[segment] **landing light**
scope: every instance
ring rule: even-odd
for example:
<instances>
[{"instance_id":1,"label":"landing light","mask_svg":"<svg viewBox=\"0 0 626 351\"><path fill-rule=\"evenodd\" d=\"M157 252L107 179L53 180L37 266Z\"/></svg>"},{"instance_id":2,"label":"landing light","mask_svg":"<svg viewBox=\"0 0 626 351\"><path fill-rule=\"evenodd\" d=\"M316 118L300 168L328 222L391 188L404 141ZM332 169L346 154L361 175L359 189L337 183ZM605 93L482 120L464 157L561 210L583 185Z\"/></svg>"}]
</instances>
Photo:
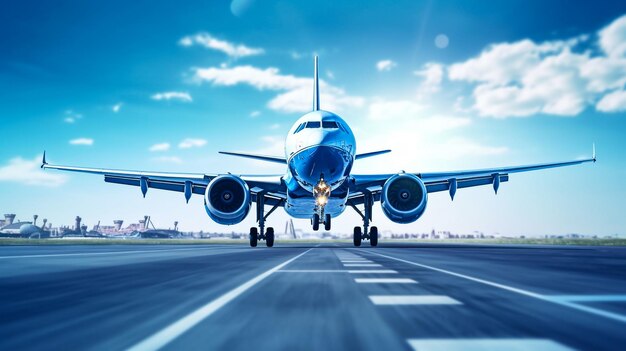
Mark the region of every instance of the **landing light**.
<instances>
[{"instance_id":1,"label":"landing light","mask_svg":"<svg viewBox=\"0 0 626 351\"><path fill-rule=\"evenodd\" d=\"M319 196L317 199L317 201L318 205L323 206L327 203L327 197L325 196Z\"/></svg>"}]
</instances>

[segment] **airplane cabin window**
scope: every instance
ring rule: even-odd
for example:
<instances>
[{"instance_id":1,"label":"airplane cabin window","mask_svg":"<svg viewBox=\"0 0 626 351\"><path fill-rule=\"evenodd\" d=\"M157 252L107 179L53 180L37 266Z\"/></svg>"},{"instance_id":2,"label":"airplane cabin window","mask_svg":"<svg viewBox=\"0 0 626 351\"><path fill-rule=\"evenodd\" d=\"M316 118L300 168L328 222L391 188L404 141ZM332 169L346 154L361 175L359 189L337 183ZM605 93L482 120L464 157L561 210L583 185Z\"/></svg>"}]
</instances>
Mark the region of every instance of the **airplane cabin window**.
<instances>
[{"instance_id":1,"label":"airplane cabin window","mask_svg":"<svg viewBox=\"0 0 626 351\"><path fill-rule=\"evenodd\" d=\"M320 128L321 124L319 121L311 121L306 123L306 128Z\"/></svg>"},{"instance_id":2,"label":"airplane cabin window","mask_svg":"<svg viewBox=\"0 0 626 351\"><path fill-rule=\"evenodd\" d=\"M337 122L333 121L323 121L322 124L322 128L329 129L335 129L339 128Z\"/></svg>"},{"instance_id":3,"label":"airplane cabin window","mask_svg":"<svg viewBox=\"0 0 626 351\"><path fill-rule=\"evenodd\" d=\"M294 132L294 134L295 134L301 131L304 127L306 123L303 123L299 125Z\"/></svg>"}]
</instances>

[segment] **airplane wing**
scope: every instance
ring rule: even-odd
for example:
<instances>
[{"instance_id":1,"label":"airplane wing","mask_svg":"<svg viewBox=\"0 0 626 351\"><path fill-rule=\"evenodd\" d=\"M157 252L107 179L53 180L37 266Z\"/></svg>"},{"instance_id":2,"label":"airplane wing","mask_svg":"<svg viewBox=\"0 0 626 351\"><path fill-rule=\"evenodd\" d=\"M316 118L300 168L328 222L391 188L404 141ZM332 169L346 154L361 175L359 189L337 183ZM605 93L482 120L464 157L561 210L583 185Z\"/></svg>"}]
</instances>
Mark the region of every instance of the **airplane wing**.
<instances>
[{"instance_id":1,"label":"airplane wing","mask_svg":"<svg viewBox=\"0 0 626 351\"><path fill-rule=\"evenodd\" d=\"M206 188L212 179L220 174L186 173L152 172L125 170L54 165L48 163L44 152L41 168L84 173L103 175L106 182L140 187L144 198L149 188L180 192L184 194L187 203L192 194L204 195ZM258 195L263 194L265 198L265 204L272 205L284 203L286 188L282 179L282 175L241 175L240 177L247 183L250 189L253 201L257 201Z\"/></svg>"},{"instance_id":2,"label":"airplane wing","mask_svg":"<svg viewBox=\"0 0 626 351\"><path fill-rule=\"evenodd\" d=\"M509 174L552 168L576 165L591 162L596 162L595 147L594 145L592 157L584 159L561 162L536 164L529 165L505 167L471 170L465 170L446 172L414 173L424 182L428 193L443 191L449 191L451 197L453 200L457 189L485 185L492 185L495 192L497 193L500 183L509 181ZM380 192L384 184L393 174L380 174L376 175L354 175L352 179L350 201L354 205L363 203L364 194L369 193L373 195L375 201L380 201Z\"/></svg>"}]
</instances>

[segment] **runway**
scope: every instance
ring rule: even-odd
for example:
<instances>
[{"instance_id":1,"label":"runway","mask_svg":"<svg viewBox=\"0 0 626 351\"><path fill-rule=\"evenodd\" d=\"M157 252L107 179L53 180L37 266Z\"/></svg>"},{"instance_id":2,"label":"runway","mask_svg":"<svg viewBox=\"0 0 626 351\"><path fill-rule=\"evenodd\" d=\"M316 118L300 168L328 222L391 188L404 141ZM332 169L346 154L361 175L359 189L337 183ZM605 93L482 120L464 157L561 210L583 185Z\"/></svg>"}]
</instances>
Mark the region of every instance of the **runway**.
<instances>
[{"instance_id":1,"label":"runway","mask_svg":"<svg viewBox=\"0 0 626 351\"><path fill-rule=\"evenodd\" d=\"M354 248L347 244L281 244L278 239L274 248L234 245L8 246L0 248L0 350L122 350L198 350L605 350L625 349L626 335L626 247L453 245L437 244L396 244L381 242L379 247Z\"/></svg>"}]
</instances>

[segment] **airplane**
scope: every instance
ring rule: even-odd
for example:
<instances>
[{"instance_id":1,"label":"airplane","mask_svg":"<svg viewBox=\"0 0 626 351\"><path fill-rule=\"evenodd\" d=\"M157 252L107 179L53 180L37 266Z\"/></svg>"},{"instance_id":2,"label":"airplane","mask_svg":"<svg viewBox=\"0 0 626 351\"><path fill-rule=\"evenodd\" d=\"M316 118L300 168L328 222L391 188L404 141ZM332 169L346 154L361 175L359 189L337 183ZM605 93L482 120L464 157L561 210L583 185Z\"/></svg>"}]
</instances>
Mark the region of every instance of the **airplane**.
<instances>
[{"instance_id":1,"label":"airplane","mask_svg":"<svg viewBox=\"0 0 626 351\"><path fill-rule=\"evenodd\" d=\"M256 247L259 240L265 240L267 248L274 245L274 228L264 226L268 218L277 208L282 207L291 217L310 219L314 232L323 225L325 230L331 230L331 220L340 215L349 207L355 210L363 220L363 226L353 227L353 246L360 246L363 240L369 240L371 246L378 246L378 228L371 225L373 203L380 202L384 214L392 221L398 223L413 223L425 213L429 193L447 191L453 201L458 189L491 184L496 195L501 183L509 181L509 174L515 173L596 162L595 144L590 158L561 162L497 168L443 172L371 174L365 175L351 173L352 167L359 160L387 153L392 150L383 150L357 154L355 136L346 122L335 113L321 109L320 104L318 70L318 56L314 57L313 98L312 111L303 115L293 125L286 136L284 157L220 151L223 154L282 164L287 168L285 174L273 175L251 175L151 172L53 165L47 163L44 150L41 168L103 175L105 182L139 187L144 197L149 188L181 192L188 203L193 193L204 196L204 206L207 214L214 221L223 225L238 224L246 218L254 202L257 227L250 228L249 237L250 246ZM265 206L271 206L269 211L265 212Z\"/></svg>"}]
</instances>

